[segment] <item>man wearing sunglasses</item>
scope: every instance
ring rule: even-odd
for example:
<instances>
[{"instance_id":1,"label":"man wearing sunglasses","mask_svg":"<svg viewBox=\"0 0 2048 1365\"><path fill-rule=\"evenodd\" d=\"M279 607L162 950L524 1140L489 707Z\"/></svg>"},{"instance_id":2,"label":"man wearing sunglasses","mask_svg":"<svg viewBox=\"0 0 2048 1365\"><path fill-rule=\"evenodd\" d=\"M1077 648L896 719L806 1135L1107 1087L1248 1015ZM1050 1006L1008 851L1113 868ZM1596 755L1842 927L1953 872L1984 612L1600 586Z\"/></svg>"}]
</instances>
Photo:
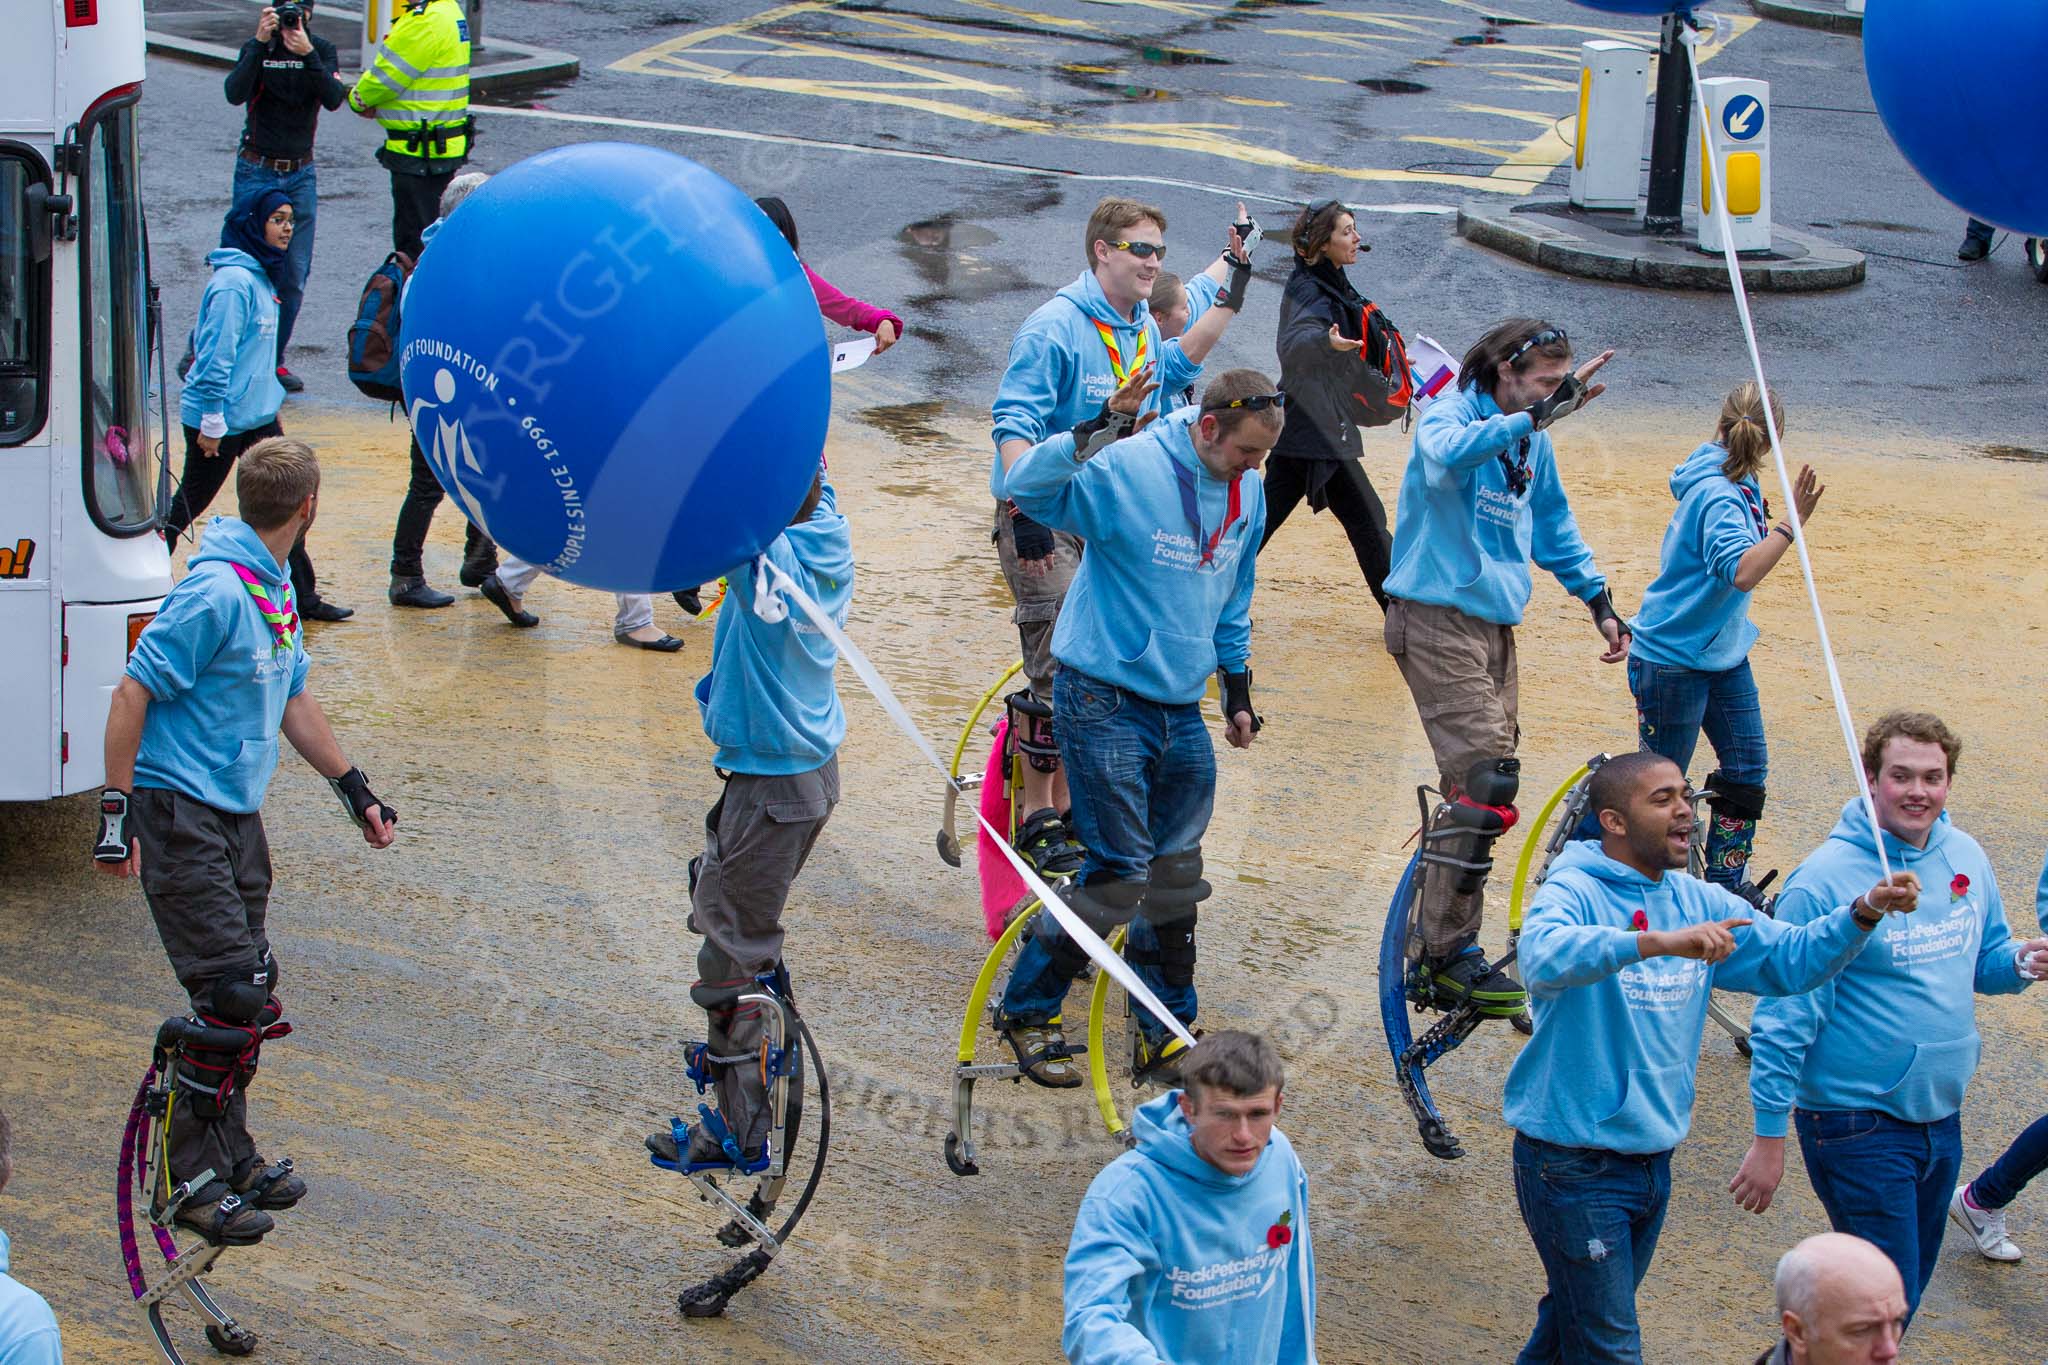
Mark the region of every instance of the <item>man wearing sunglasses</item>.
<instances>
[{"instance_id":1,"label":"man wearing sunglasses","mask_svg":"<svg viewBox=\"0 0 2048 1365\"><path fill-rule=\"evenodd\" d=\"M1627 657L1627 635L1565 497L1547 427L1605 391L1592 377L1614 354L1609 350L1573 369L1574 352L1563 329L1525 317L1502 322L1483 336L1463 358L1457 393L1435 402L1418 424L1400 493L1389 575L1385 641L1413 695L1439 771L1444 795L1432 832L1460 831L1443 842L1463 866L1432 865L1424 875L1415 916L1436 1002L1446 1009L1470 1002L1492 1017L1519 1015L1527 999L1511 977L1489 962L1477 945L1492 844L1514 821L1519 771L1515 632L1532 592L1530 560L1552 573L1570 594L1586 602L1603 642L1602 662L1618 663Z\"/></svg>"},{"instance_id":2,"label":"man wearing sunglasses","mask_svg":"<svg viewBox=\"0 0 2048 1365\"><path fill-rule=\"evenodd\" d=\"M1198 413L1184 409L1111 446L1040 442L1009 469L1008 492L1025 514L1085 541L1088 547L1052 636L1057 740L1086 857L1063 898L1101 934L1129 924L1126 958L1175 1017L1191 1025L1196 1013L1194 932L1198 905L1211 891L1202 874L1201 841L1213 810L1216 759L1199 707L1212 674L1218 675L1227 741L1248 748L1259 725L1250 698L1250 603L1265 514L1263 484L1255 475L1282 430L1284 398L1255 370L1230 370L1208 385ZM1050 916L1043 916L1015 962L998 1023L1028 1077L1055 1088L1081 1084L1057 1026L1067 989L1088 959ZM1133 1079L1176 1085L1185 1047L1163 1022L1140 1010ZM1114 412L1136 414L1149 403L1157 386L1138 372L1111 396Z\"/></svg>"},{"instance_id":3,"label":"man wearing sunglasses","mask_svg":"<svg viewBox=\"0 0 2048 1365\"><path fill-rule=\"evenodd\" d=\"M1228 232L1231 280L1213 306L1174 341L1164 341L1147 303L1166 256L1164 211L1133 200L1111 197L1097 204L1084 233L1085 272L1029 317L1015 336L993 410L996 452L990 485L996 504L992 537L1013 597L1028 687L1008 698L1011 732L1026 758L1017 849L1048 875L1066 875L1080 860L1061 812L1069 808L1053 726L1053 625L1080 558L1080 542L1047 527L1014 507L1005 488L1006 473L1025 452L1050 441L1065 455L1093 442L1095 450L1128 433L1138 416L1161 411L1157 391L1176 393L1197 382L1202 363L1242 304L1251 269L1239 227ZM1119 387L1138 375L1153 381L1138 413L1113 415L1106 404Z\"/></svg>"}]
</instances>

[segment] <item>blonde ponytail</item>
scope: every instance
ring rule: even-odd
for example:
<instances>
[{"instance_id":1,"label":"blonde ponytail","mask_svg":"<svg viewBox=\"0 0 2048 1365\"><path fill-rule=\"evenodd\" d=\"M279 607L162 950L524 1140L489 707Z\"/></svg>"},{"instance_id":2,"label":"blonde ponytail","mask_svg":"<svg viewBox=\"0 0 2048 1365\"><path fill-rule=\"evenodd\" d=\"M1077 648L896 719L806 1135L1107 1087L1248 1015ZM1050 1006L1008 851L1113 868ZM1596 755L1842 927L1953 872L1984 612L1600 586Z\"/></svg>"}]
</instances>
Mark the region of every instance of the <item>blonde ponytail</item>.
<instances>
[{"instance_id":1,"label":"blonde ponytail","mask_svg":"<svg viewBox=\"0 0 2048 1365\"><path fill-rule=\"evenodd\" d=\"M1729 452L1722 468L1725 476L1738 482L1756 474L1770 450L1770 438L1765 422L1762 395L1756 382L1746 381L1735 388L1725 400L1718 421L1716 441ZM1770 414L1780 432L1784 430L1784 415L1777 393L1770 393Z\"/></svg>"}]
</instances>

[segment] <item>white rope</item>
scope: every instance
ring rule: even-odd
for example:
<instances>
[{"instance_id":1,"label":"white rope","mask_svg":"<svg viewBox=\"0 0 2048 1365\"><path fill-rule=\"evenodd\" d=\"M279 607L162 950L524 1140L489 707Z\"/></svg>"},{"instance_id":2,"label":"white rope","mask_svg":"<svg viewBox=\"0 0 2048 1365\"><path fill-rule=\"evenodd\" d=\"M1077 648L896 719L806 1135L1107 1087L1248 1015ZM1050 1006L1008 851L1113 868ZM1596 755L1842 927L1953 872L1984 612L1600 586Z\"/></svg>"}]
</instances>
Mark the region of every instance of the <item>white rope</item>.
<instances>
[{"instance_id":1,"label":"white rope","mask_svg":"<svg viewBox=\"0 0 2048 1365\"><path fill-rule=\"evenodd\" d=\"M1169 1011L1123 959L1072 910L1068 907L997 829L977 812L976 821L1064 931L1136 1001L1191 1048L1196 1040L1189 1030ZM788 597L839 650L891 720L909 738L935 770L951 784L951 774L875 666L823 609L771 560L764 555L756 562L770 576L759 581ZM757 608L766 595L757 593Z\"/></svg>"},{"instance_id":2,"label":"white rope","mask_svg":"<svg viewBox=\"0 0 2048 1365\"><path fill-rule=\"evenodd\" d=\"M1860 797L1872 825L1874 841L1884 878L1889 879L1891 871L1871 790L1863 767L1860 743L1831 645L1792 480L1783 451L1736 250L1713 118L1703 90L1695 44L1701 35L1681 18L1678 37L1685 50L1703 137L1702 152L1709 174L1713 213L1719 228L1731 287L1758 386L1764 396L1763 413L1773 458L1782 486L1796 552L1808 594L1835 707Z\"/></svg>"}]
</instances>

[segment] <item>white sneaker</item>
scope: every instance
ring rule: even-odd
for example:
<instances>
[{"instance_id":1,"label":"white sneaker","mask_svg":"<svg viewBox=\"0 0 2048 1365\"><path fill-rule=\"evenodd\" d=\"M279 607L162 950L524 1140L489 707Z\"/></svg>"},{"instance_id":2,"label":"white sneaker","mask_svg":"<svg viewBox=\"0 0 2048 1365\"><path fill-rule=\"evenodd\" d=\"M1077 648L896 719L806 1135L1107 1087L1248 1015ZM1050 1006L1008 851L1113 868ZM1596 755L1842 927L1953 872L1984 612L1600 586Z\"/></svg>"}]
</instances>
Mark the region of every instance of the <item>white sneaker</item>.
<instances>
[{"instance_id":1,"label":"white sneaker","mask_svg":"<svg viewBox=\"0 0 2048 1365\"><path fill-rule=\"evenodd\" d=\"M2001 1262L2017 1262L2023 1259L2023 1252L2007 1235L2003 1210L1985 1210L1974 1207L1966 1201L1965 1194L1969 1187L1967 1183L1958 1187L1951 1199L1949 1218L1969 1234L1983 1258Z\"/></svg>"}]
</instances>

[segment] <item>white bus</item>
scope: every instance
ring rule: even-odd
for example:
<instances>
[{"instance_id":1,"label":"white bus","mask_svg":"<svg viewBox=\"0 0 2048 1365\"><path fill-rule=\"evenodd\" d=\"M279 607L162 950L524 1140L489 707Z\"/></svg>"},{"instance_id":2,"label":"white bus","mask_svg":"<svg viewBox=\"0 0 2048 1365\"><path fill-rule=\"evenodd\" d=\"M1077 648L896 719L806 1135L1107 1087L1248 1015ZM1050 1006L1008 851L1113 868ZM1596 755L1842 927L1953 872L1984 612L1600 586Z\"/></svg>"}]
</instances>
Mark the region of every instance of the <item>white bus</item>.
<instances>
[{"instance_id":1,"label":"white bus","mask_svg":"<svg viewBox=\"0 0 2048 1365\"><path fill-rule=\"evenodd\" d=\"M104 782L103 735L111 695L134 641L171 586L169 553L158 529L167 498L161 346L155 333L140 190L136 111L145 71L142 0L7 0L9 37L0 46L0 801L37 801L92 789Z\"/></svg>"}]
</instances>

